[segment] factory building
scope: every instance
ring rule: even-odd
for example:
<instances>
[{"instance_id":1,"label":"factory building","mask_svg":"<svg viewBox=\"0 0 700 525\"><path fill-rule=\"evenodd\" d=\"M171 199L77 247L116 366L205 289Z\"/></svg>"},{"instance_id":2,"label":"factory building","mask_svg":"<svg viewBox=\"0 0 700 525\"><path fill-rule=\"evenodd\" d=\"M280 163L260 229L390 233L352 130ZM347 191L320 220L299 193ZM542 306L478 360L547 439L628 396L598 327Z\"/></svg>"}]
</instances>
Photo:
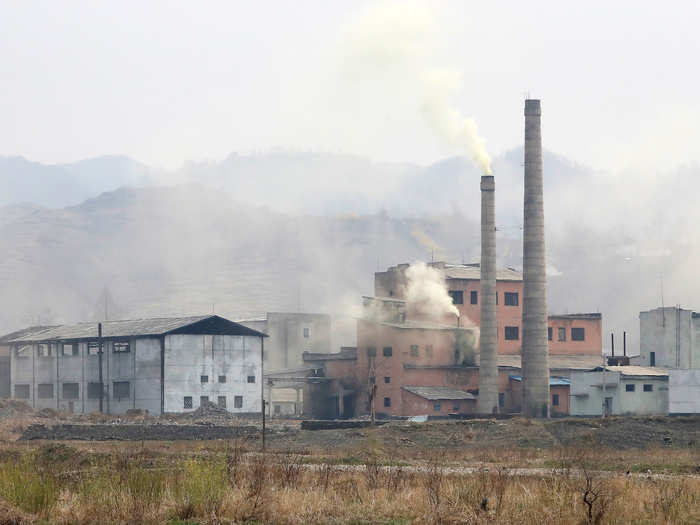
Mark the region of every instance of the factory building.
<instances>
[{"instance_id":1,"label":"factory building","mask_svg":"<svg viewBox=\"0 0 700 525\"><path fill-rule=\"evenodd\" d=\"M262 351L265 334L215 315L208 316L111 321L29 329L3 337L3 342L9 348L11 393L13 398L25 400L35 409L47 408L78 413L101 411L112 414L123 413L130 409L144 409L153 414L193 411L206 401L214 402L232 412L245 413L260 413L262 406Z\"/></svg>"},{"instance_id":2,"label":"factory building","mask_svg":"<svg viewBox=\"0 0 700 525\"><path fill-rule=\"evenodd\" d=\"M668 414L669 400L669 373L661 368L634 366L600 366L588 371L573 372L571 376L571 403L570 414L576 416L637 415L659 415Z\"/></svg>"}]
</instances>

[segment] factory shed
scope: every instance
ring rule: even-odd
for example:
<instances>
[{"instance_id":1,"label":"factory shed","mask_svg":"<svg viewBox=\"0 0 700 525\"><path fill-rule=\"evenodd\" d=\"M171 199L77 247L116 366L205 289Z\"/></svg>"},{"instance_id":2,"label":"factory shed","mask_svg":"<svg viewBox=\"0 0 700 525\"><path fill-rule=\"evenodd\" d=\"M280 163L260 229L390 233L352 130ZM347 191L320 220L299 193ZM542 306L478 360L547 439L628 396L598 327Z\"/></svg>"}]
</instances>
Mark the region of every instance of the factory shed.
<instances>
[{"instance_id":1,"label":"factory shed","mask_svg":"<svg viewBox=\"0 0 700 525\"><path fill-rule=\"evenodd\" d=\"M599 366L587 371L576 371L571 374L570 412L572 416L639 415L667 414L669 409L669 374L666 370L654 367L630 366Z\"/></svg>"},{"instance_id":2,"label":"factory shed","mask_svg":"<svg viewBox=\"0 0 700 525\"><path fill-rule=\"evenodd\" d=\"M26 400L34 409L51 408L62 411L89 413L101 410L107 413L123 413L130 409L144 409L154 414L190 411L209 401L234 412L260 412L262 407L261 394L263 333L215 315L109 321L101 323L101 336L96 322L27 329L3 338L10 349L10 381L12 397Z\"/></svg>"},{"instance_id":3,"label":"factory shed","mask_svg":"<svg viewBox=\"0 0 700 525\"><path fill-rule=\"evenodd\" d=\"M403 411L404 416L428 415L432 417L439 416L446 417L450 414L474 414L477 397L465 391L443 386L403 386L401 390Z\"/></svg>"}]
</instances>

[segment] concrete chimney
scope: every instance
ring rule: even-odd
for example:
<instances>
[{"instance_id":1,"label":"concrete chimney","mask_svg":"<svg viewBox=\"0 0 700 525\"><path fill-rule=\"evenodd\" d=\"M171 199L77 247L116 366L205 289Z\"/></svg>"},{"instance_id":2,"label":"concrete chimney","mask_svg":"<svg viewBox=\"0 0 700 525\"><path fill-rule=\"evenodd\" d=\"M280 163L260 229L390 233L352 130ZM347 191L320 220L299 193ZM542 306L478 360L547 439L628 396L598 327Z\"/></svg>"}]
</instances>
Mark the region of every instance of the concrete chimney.
<instances>
[{"instance_id":1,"label":"concrete chimney","mask_svg":"<svg viewBox=\"0 0 700 525\"><path fill-rule=\"evenodd\" d=\"M497 322L496 303L496 264L495 211L495 183L494 176L481 176L481 253L480 276L481 295L480 300L480 353L479 376L479 393L477 401L477 412L481 414L490 414L498 412Z\"/></svg>"},{"instance_id":2,"label":"concrete chimney","mask_svg":"<svg viewBox=\"0 0 700 525\"><path fill-rule=\"evenodd\" d=\"M541 111L540 100L528 99L525 103L524 191L523 295L522 322L522 414L527 417L549 417L549 378L546 291L546 271L544 223L543 187L541 133Z\"/></svg>"}]
</instances>

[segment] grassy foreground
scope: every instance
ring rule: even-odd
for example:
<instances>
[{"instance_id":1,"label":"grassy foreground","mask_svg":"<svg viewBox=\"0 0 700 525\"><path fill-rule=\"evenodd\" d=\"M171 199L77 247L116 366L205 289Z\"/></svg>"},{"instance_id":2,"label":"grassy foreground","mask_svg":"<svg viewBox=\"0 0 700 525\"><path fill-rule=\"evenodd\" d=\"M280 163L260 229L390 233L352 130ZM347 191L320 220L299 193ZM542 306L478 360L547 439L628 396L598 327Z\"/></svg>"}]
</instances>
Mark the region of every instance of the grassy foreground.
<instances>
[{"instance_id":1,"label":"grassy foreground","mask_svg":"<svg viewBox=\"0 0 700 525\"><path fill-rule=\"evenodd\" d=\"M132 444L109 453L89 451L59 444L6 447L0 451L0 524L23 523L270 523L291 524L314 523L448 523L536 523L540 525L571 523L700 523L700 479L692 476L637 476L614 472L600 473L584 449L560 451L556 465L545 472L518 474L495 464L462 474L453 461L448 467L443 456L409 464L392 462L376 453L367 454L361 462L349 465L328 462L306 454L249 452L237 441L164 454Z\"/></svg>"}]
</instances>

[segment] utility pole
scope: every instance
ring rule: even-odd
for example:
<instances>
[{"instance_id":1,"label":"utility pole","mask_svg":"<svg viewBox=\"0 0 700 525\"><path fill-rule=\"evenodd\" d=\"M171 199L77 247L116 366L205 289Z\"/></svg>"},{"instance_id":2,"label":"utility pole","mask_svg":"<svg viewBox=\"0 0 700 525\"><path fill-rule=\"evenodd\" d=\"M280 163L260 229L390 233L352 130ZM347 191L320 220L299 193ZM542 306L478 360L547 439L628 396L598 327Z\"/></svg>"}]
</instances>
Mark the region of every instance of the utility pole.
<instances>
[{"instance_id":1,"label":"utility pole","mask_svg":"<svg viewBox=\"0 0 700 525\"><path fill-rule=\"evenodd\" d=\"M100 413L103 413L103 398L104 394L103 373L103 368L102 364L103 358L102 326L102 323L98 323L98 367L99 387L100 391L99 400L99 409Z\"/></svg>"}]
</instances>

